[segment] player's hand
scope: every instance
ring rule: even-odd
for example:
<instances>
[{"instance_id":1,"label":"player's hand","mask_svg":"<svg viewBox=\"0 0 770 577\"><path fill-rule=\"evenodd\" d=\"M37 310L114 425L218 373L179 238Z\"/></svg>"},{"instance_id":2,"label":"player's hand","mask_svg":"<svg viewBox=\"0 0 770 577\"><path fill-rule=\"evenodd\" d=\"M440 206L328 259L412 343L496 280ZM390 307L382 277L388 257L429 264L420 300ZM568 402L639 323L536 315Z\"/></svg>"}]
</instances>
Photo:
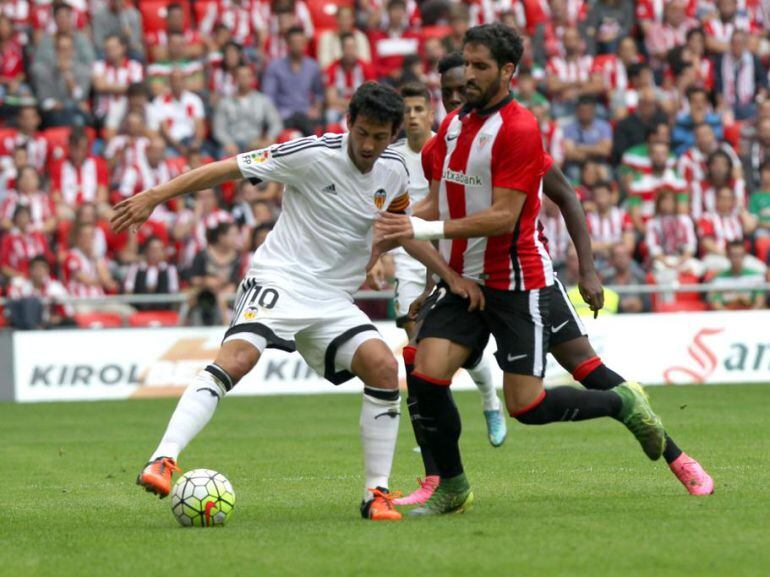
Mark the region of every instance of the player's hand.
<instances>
[{"instance_id":1,"label":"player's hand","mask_svg":"<svg viewBox=\"0 0 770 577\"><path fill-rule=\"evenodd\" d=\"M581 273L579 276L578 287L582 298L589 306L594 313L594 318L597 318L599 311L604 307L604 300L603 287L596 271L592 271L587 273Z\"/></svg>"},{"instance_id":2,"label":"player's hand","mask_svg":"<svg viewBox=\"0 0 770 577\"><path fill-rule=\"evenodd\" d=\"M428 297L430 295L430 291L424 291L410 304L407 316L412 321L416 321L418 317L420 311L425 301Z\"/></svg>"},{"instance_id":3,"label":"player's hand","mask_svg":"<svg viewBox=\"0 0 770 577\"><path fill-rule=\"evenodd\" d=\"M385 268L382 263L378 258L366 272L366 283L368 287L374 290L383 290L387 285L385 277Z\"/></svg>"},{"instance_id":4,"label":"player's hand","mask_svg":"<svg viewBox=\"0 0 770 577\"><path fill-rule=\"evenodd\" d=\"M485 298L480 286L475 281L458 276L449 283L449 288L452 293L470 300L468 311L480 310L484 310L485 306Z\"/></svg>"},{"instance_id":5,"label":"player's hand","mask_svg":"<svg viewBox=\"0 0 770 577\"><path fill-rule=\"evenodd\" d=\"M137 230L150 216L156 205L147 190L130 198L123 200L114 207L114 212L110 220L110 223L114 231L119 233L128 229Z\"/></svg>"},{"instance_id":6,"label":"player's hand","mask_svg":"<svg viewBox=\"0 0 770 577\"><path fill-rule=\"evenodd\" d=\"M398 214L387 212L381 212L375 221L374 228L376 237L385 240L396 240L414 238L414 231L409 216L402 214Z\"/></svg>"}]
</instances>

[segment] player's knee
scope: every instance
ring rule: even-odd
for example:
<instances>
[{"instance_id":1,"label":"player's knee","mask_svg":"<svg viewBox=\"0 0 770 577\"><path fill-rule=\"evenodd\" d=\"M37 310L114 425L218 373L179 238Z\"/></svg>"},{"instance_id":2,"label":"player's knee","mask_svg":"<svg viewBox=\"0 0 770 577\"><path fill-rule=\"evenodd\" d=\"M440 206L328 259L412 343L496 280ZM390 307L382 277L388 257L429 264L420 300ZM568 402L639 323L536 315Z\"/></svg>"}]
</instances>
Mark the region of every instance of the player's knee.
<instances>
[{"instance_id":1,"label":"player's knee","mask_svg":"<svg viewBox=\"0 0 770 577\"><path fill-rule=\"evenodd\" d=\"M387 355L380 355L369 363L367 379L367 384L374 387L386 389L394 389L398 387L398 364L393 354Z\"/></svg>"},{"instance_id":2,"label":"player's knee","mask_svg":"<svg viewBox=\"0 0 770 577\"><path fill-rule=\"evenodd\" d=\"M216 363L228 372L235 384L253 368L259 357L259 352L254 347L248 346L233 348L224 355L220 355L217 359Z\"/></svg>"}]
</instances>

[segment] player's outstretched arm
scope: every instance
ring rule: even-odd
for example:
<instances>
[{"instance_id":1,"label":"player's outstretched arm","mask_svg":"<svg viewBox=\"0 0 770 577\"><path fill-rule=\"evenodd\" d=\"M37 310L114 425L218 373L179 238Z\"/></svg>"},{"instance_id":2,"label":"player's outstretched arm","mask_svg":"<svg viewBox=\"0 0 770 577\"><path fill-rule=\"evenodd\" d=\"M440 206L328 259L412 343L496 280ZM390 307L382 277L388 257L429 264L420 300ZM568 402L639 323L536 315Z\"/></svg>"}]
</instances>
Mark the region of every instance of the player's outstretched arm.
<instances>
[{"instance_id":1,"label":"player's outstretched arm","mask_svg":"<svg viewBox=\"0 0 770 577\"><path fill-rule=\"evenodd\" d=\"M594 312L596 316L604 303L603 289L594 263L590 237L587 229L585 213L573 188L563 173L557 166L553 165L546 174L543 181L543 193L557 205L564 218L568 232L577 252L579 264L579 279L578 286L582 297Z\"/></svg>"},{"instance_id":2,"label":"player's outstretched arm","mask_svg":"<svg viewBox=\"0 0 770 577\"><path fill-rule=\"evenodd\" d=\"M142 224L148 219L155 207L173 198L186 194L213 187L233 179L240 178L241 172L235 158L230 158L199 167L179 176L164 184L144 191L119 203L114 207L115 211L111 219L111 226L117 232L121 232L131 227L136 227Z\"/></svg>"}]
</instances>

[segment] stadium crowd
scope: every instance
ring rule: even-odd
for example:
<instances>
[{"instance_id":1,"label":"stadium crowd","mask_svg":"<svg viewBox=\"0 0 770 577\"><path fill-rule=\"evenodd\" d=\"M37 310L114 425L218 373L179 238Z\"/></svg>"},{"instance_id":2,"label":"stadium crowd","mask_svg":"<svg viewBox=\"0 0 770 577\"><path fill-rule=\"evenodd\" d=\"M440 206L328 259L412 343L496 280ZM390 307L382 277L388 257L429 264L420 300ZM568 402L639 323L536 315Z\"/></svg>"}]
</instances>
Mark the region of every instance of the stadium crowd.
<instances>
[{"instance_id":1,"label":"stadium crowd","mask_svg":"<svg viewBox=\"0 0 770 577\"><path fill-rule=\"evenodd\" d=\"M107 224L113 203L209 161L304 135L344 131L347 101L360 83L375 79L395 86L419 80L430 88L438 122L443 118L438 62L461 47L464 33L471 25L499 20L525 33L526 53L511 90L539 119L546 148L573 182L585 208L595 256L606 284L742 282L746 290L681 295L609 295L609 311L765 307L765 294L750 287L766 278L770 237L770 100L767 93L770 58L770 2L759 0L475 0L460 2L453 0L136 0L0 0L0 284L3 296L28 303L33 295L55 297L188 292L191 306L190 324L214 324L228 320L227 299L281 211L281 187L237 182L163 207L135 234L114 234ZM553 258L567 285L576 282L577 260L557 208L546 201L541 219ZM145 305L80 305L46 307L38 318L45 324L67 324L99 311L130 315Z\"/></svg>"}]
</instances>

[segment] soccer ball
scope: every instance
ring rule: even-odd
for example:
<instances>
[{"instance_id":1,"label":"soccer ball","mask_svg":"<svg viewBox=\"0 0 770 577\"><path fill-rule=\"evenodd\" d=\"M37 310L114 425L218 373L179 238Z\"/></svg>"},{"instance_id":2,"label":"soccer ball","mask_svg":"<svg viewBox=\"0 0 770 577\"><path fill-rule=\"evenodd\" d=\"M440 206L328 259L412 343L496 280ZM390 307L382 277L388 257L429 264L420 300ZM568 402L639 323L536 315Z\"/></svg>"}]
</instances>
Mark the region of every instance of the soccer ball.
<instances>
[{"instance_id":1,"label":"soccer ball","mask_svg":"<svg viewBox=\"0 0 770 577\"><path fill-rule=\"evenodd\" d=\"M219 525L224 525L231 515L235 502L235 494L229 480L223 475L215 471L206 469L195 469L186 473L178 479L173 488L171 503L172 511L180 524L184 526L196 526L205 527Z\"/></svg>"}]
</instances>

